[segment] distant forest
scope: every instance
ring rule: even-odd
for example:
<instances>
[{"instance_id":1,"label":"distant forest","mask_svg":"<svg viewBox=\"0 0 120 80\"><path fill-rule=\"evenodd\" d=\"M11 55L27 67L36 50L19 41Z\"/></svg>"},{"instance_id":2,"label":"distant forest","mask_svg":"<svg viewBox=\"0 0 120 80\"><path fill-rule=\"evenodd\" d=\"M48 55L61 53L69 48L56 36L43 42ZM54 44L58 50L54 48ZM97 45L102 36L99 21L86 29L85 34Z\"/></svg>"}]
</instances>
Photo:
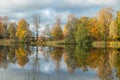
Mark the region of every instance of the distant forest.
<instances>
[{"instance_id":1,"label":"distant forest","mask_svg":"<svg viewBox=\"0 0 120 80\"><path fill-rule=\"evenodd\" d=\"M31 25L23 18L22 18L17 22L19 23L13 22L9 22L9 18L7 16L1 17L0 18L0 39L12 39L21 41L25 41L27 38L27 40L31 37L35 37L38 42L38 40L49 41L58 41L62 40L67 44L78 44L82 46L91 44L92 41L113 41L120 40L120 11L115 11L114 9L110 8L102 8L99 12L98 11L94 17L89 17L85 16L78 18L75 17L74 14L68 15L68 19L66 24L65 24L63 29L62 30L60 17L58 17L56 18L56 22L52 27L52 28L48 25L45 26L45 29L40 32L39 31L40 25L40 19L41 19L39 14L34 14L32 17L32 22L34 25L34 30L31 31L29 27ZM42 34L40 35L39 33L40 33ZM32 35L35 34L35 36ZM92 14L91 12L90 14Z\"/></svg>"}]
</instances>

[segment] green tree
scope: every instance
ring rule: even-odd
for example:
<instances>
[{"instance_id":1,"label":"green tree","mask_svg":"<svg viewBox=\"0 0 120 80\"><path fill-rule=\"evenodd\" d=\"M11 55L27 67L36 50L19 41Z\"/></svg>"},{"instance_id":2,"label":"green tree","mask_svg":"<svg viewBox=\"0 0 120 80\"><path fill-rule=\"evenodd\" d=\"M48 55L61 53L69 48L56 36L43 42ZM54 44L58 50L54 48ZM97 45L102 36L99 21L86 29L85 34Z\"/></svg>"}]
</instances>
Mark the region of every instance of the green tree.
<instances>
[{"instance_id":1,"label":"green tree","mask_svg":"<svg viewBox=\"0 0 120 80\"><path fill-rule=\"evenodd\" d=\"M76 44L77 42L78 46L86 48L84 47L88 48L86 47L91 46L91 38L88 30L87 29L88 24L87 26L88 22L88 18L87 17L83 17L80 19L80 23L78 27L77 26L77 30L75 36Z\"/></svg>"},{"instance_id":2,"label":"green tree","mask_svg":"<svg viewBox=\"0 0 120 80\"><path fill-rule=\"evenodd\" d=\"M68 21L66 25L65 26L67 30L67 32L65 36L65 43L70 44L75 44L76 43L75 38L75 36L77 28L79 22L78 19L73 18L72 20ZM65 33L64 32L64 34L65 34Z\"/></svg>"}]
</instances>

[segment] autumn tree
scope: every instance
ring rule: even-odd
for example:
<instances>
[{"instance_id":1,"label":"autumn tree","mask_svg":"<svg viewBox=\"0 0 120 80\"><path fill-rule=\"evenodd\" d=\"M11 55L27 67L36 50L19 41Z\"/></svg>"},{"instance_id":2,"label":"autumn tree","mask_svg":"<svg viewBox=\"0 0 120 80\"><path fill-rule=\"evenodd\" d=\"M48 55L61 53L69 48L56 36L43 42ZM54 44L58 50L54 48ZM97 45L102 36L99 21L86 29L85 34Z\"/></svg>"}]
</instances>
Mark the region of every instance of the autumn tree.
<instances>
[{"instance_id":1,"label":"autumn tree","mask_svg":"<svg viewBox=\"0 0 120 80\"><path fill-rule=\"evenodd\" d=\"M65 38L68 34L68 27L67 29L66 24L63 29L63 34Z\"/></svg>"},{"instance_id":2,"label":"autumn tree","mask_svg":"<svg viewBox=\"0 0 120 80\"><path fill-rule=\"evenodd\" d=\"M89 25L87 27L88 30L92 39L95 40L101 40L100 33L100 28L98 20L96 17L92 17L94 18L89 18L88 23Z\"/></svg>"},{"instance_id":3,"label":"autumn tree","mask_svg":"<svg viewBox=\"0 0 120 80\"><path fill-rule=\"evenodd\" d=\"M16 23L10 23L8 30L10 40L11 39L15 39L16 27L17 27Z\"/></svg>"},{"instance_id":4,"label":"autumn tree","mask_svg":"<svg viewBox=\"0 0 120 80\"><path fill-rule=\"evenodd\" d=\"M1 16L0 19L0 37L2 38L4 34L3 29L2 18Z\"/></svg>"},{"instance_id":5,"label":"autumn tree","mask_svg":"<svg viewBox=\"0 0 120 80\"><path fill-rule=\"evenodd\" d=\"M29 36L31 35L31 31L29 29L29 25L23 17L18 23L16 34L16 35L20 40L24 39Z\"/></svg>"},{"instance_id":6,"label":"autumn tree","mask_svg":"<svg viewBox=\"0 0 120 80\"><path fill-rule=\"evenodd\" d=\"M115 22L117 29L117 33L119 39L120 37L120 11L117 11L116 16Z\"/></svg>"},{"instance_id":7,"label":"autumn tree","mask_svg":"<svg viewBox=\"0 0 120 80\"><path fill-rule=\"evenodd\" d=\"M98 13L98 20L100 24L100 29L98 30L101 30L102 40L107 41L108 41L109 33L109 27L113 19L113 15L114 11L112 8L105 8L101 9Z\"/></svg>"},{"instance_id":8,"label":"autumn tree","mask_svg":"<svg viewBox=\"0 0 120 80\"><path fill-rule=\"evenodd\" d=\"M112 40L116 40L118 37L117 30L118 30L116 26L114 19L111 23L109 29L110 27L109 35L109 39Z\"/></svg>"},{"instance_id":9,"label":"autumn tree","mask_svg":"<svg viewBox=\"0 0 120 80\"><path fill-rule=\"evenodd\" d=\"M56 19L56 23L52 28L51 33L52 37L56 40L61 40L63 36L63 34L60 24L60 18L58 18Z\"/></svg>"},{"instance_id":10,"label":"autumn tree","mask_svg":"<svg viewBox=\"0 0 120 80\"><path fill-rule=\"evenodd\" d=\"M64 38L65 37L66 37L68 33L69 29L70 28L66 25L68 24L66 24L63 29ZM73 14L69 14L71 15L68 15L67 19L67 23L71 22L74 18L75 19L74 15Z\"/></svg>"}]
</instances>

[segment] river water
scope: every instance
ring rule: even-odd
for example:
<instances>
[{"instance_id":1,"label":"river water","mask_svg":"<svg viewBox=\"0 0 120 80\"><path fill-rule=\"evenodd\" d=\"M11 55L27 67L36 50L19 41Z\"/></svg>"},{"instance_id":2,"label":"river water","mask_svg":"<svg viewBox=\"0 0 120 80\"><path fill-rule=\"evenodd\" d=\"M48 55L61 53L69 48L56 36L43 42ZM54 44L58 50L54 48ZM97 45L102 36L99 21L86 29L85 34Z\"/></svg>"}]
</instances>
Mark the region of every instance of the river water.
<instances>
[{"instance_id":1,"label":"river water","mask_svg":"<svg viewBox=\"0 0 120 80\"><path fill-rule=\"evenodd\" d=\"M120 50L118 49L94 49L96 48L88 49L85 48L85 49L73 46L64 47L51 47L43 46L45 47L39 46L26 46L22 47L12 46L11 47L7 46L1 46L0 49L0 80L119 80L120 78Z\"/></svg>"}]
</instances>

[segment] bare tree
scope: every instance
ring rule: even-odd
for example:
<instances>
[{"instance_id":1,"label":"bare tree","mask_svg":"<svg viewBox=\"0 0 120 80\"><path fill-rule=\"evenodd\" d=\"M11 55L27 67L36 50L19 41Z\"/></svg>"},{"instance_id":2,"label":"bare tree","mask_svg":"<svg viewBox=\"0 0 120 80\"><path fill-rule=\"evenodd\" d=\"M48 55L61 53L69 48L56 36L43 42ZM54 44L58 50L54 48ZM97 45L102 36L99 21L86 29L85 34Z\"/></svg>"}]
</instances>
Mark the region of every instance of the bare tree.
<instances>
[{"instance_id":1,"label":"bare tree","mask_svg":"<svg viewBox=\"0 0 120 80\"><path fill-rule=\"evenodd\" d=\"M4 34L4 38L5 40L8 36L7 33L8 35L7 31L8 23L8 17L6 16L3 17L3 22Z\"/></svg>"},{"instance_id":2,"label":"bare tree","mask_svg":"<svg viewBox=\"0 0 120 80\"><path fill-rule=\"evenodd\" d=\"M72 21L75 17L74 14L70 14L69 16L68 14L68 22Z\"/></svg>"},{"instance_id":3,"label":"bare tree","mask_svg":"<svg viewBox=\"0 0 120 80\"><path fill-rule=\"evenodd\" d=\"M40 16L41 18L40 14L34 14L32 17L34 26L35 28L35 34L38 41L38 37L40 25Z\"/></svg>"}]
</instances>

